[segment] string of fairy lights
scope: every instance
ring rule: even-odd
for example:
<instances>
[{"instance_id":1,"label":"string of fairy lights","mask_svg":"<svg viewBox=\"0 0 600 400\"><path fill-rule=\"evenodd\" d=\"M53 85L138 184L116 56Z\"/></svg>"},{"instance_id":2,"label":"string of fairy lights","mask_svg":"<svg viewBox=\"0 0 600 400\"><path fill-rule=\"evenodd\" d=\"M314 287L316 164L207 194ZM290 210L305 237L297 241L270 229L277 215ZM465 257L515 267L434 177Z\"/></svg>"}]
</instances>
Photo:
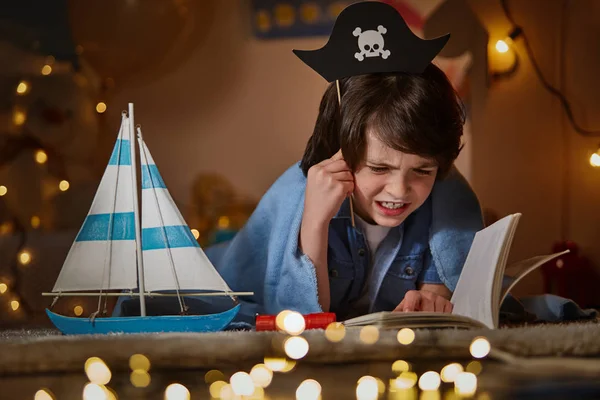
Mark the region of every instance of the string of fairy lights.
<instances>
[{"instance_id":1,"label":"string of fairy lights","mask_svg":"<svg viewBox=\"0 0 600 400\"><path fill-rule=\"evenodd\" d=\"M0 276L0 297L5 300L8 310L17 315L24 313L24 301L16 287L19 273L18 269L31 265L34 257L32 250L23 245L17 252L16 257L18 265L11 271L10 276ZM17 104L12 110L12 123L17 132L24 127L28 119L27 110ZM35 92L33 79L21 79L15 87L15 95L22 98ZM55 57L47 56L39 70L39 74L43 77L51 76L54 71ZM44 148L33 149L33 157L36 163L41 167L48 164L50 156ZM0 222L0 235L11 233L14 229L14 223L10 221ZM32 229L38 229L43 224L40 215L31 215L29 222ZM0 197L13 195L13 191L8 184L0 182ZM95 110L97 114L104 114L108 108L106 101L96 101ZM58 183L58 189L62 192L69 191L71 184L68 179L61 179ZM225 216L220 216L217 226L218 229L227 229L230 224L229 218ZM75 304L72 310L74 316L82 316L85 308L80 304ZM200 235L199 229L191 229L194 238L198 240ZM78 46L78 55L84 50Z\"/></svg>"},{"instance_id":2,"label":"string of fairy lights","mask_svg":"<svg viewBox=\"0 0 600 400\"><path fill-rule=\"evenodd\" d=\"M486 337L476 336L470 341L469 352L472 358L464 364L452 361L438 371L430 370L420 374L414 371L410 362L402 359L395 360L391 365L392 378L386 383L379 377L368 375L361 376L356 382L355 393L357 400L402 399L440 400L442 390L445 399L460 399L473 398L478 392L478 376L483 370L482 361L490 354L491 346ZM273 352L282 356L265 356L263 362L256 364L248 371L238 371L227 377L221 370L211 369L203 377L208 391L201 398L228 400L260 400L269 399L268 388L279 374L291 373L309 352L309 343L303 335L305 331L305 321L303 315L286 309L277 315L276 324L279 331L272 341ZM116 390L108 386L112 377L111 370L100 357L89 357L83 366L89 382L83 388L83 400L101 399L115 400L119 398ZM152 381L150 372L151 360L143 354L133 354L129 359L131 385L140 389L149 388ZM295 389L295 399L300 400L318 400L322 398L323 386L318 380L310 378L302 381ZM176 382L168 384L164 390L164 400L191 400L191 390L184 385ZM333 322L322 332L326 339L333 344L347 340L347 330L342 323ZM359 340L364 345L374 345L380 338L379 328L370 325L359 329ZM409 346L418 340L418 332L408 328L401 328L396 335L399 346ZM48 388L41 388L35 395L34 400L56 400L57 396ZM486 392L480 392L478 398L486 398Z\"/></svg>"},{"instance_id":3,"label":"string of fairy lights","mask_svg":"<svg viewBox=\"0 0 600 400\"><path fill-rule=\"evenodd\" d=\"M15 313L21 312L22 307L22 300L19 293L11 293L11 286L16 286L14 282L19 276L13 276L8 279L5 277L0 279L0 295L8 299L7 302L10 310ZM27 111L18 105L13 108L12 117L12 124L16 130L22 129L27 121ZM33 89L32 81L25 79L20 80L15 89L15 93L17 97L22 97L30 95ZM29 265L32 261L33 257L31 251L26 249L19 249L17 256L18 264L22 267ZM52 56L47 56L43 65L40 69L40 75L45 76L50 76L53 71L53 66L56 59ZM45 149L40 148L33 151L33 157L35 162L41 166L45 165L48 161L48 154ZM0 224L0 236L11 232L13 228L13 221L7 221ZM29 222L33 229L39 228L42 222L40 216L36 215L32 215ZM9 196L12 194L12 190L7 185L0 182L0 197ZM68 180L64 179L58 183L58 189L62 192L69 190L70 184Z\"/></svg>"}]
</instances>

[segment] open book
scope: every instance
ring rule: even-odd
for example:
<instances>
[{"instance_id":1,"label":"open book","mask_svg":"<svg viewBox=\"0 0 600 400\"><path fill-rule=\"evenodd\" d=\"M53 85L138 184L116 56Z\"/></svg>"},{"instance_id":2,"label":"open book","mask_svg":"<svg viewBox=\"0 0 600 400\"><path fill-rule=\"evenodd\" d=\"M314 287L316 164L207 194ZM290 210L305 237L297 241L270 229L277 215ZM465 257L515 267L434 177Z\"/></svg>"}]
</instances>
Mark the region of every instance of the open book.
<instances>
[{"instance_id":1,"label":"open book","mask_svg":"<svg viewBox=\"0 0 600 400\"><path fill-rule=\"evenodd\" d=\"M498 327L499 311L501 303L512 288L527 274L547 262L568 252L568 250L545 256L540 256L518 262L506 267L508 255L521 214L513 214L507 216L486 228L476 233L451 301L453 305L453 312L449 314L428 312L378 312L343 321L345 326L358 326L373 325L383 328L444 328L448 327L467 328L488 328L493 329ZM505 275L509 282L503 285Z\"/></svg>"}]
</instances>

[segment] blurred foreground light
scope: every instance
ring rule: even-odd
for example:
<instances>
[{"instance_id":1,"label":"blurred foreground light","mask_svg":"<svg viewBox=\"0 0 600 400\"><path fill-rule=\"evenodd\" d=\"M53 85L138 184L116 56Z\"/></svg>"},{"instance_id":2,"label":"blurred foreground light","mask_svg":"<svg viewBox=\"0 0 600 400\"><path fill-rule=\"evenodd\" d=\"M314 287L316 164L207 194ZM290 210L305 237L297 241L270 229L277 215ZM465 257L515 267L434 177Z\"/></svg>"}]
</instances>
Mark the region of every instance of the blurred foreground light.
<instances>
[{"instance_id":1,"label":"blurred foreground light","mask_svg":"<svg viewBox=\"0 0 600 400\"><path fill-rule=\"evenodd\" d=\"M20 305L19 301L15 300L12 300L10 303L11 308L13 311L17 311L19 309Z\"/></svg>"},{"instance_id":2,"label":"blurred foreground light","mask_svg":"<svg viewBox=\"0 0 600 400\"><path fill-rule=\"evenodd\" d=\"M441 383L440 375L434 371L428 371L423 374L419 379L418 384L420 389L424 391L437 391Z\"/></svg>"},{"instance_id":3,"label":"blurred foreground light","mask_svg":"<svg viewBox=\"0 0 600 400\"><path fill-rule=\"evenodd\" d=\"M325 331L325 335L328 340L332 342L340 342L345 336L346 332L345 327L342 323L338 322L331 322L327 327Z\"/></svg>"},{"instance_id":4,"label":"blurred foreground light","mask_svg":"<svg viewBox=\"0 0 600 400\"><path fill-rule=\"evenodd\" d=\"M66 180L62 180L59 184L59 188L61 191L65 191L69 189L70 185L68 181Z\"/></svg>"},{"instance_id":5,"label":"blurred foreground light","mask_svg":"<svg viewBox=\"0 0 600 400\"><path fill-rule=\"evenodd\" d=\"M470 352L473 357L478 358L482 358L488 355L491 348L489 341L483 337L478 337L473 340L470 346Z\"/></svg>"},{"instance_id":6,"label":"blurred foreground light","mask_svg":"<svg viewBox=\"0 0 600 400\"><path fill-rule=\"evenodd\" d=\"M85 366L85 372L90 382L94 383L98 385L105 385L109 383L112 375L108 367L103 360L97 357L91 357L86 361Z\"/></svg>"},{"instance_id":7,"label":"blurred foreground light","mask_svg":"<svg viewBox=\"0 0 600 400\"><path fill-rule=\"evenodd\" d=\"M372 344L376 343L379 338L379 330L376 326L370 325L369 325L362 328L359 335L361 341L366 344Z\"/></svg>"},{"instance_id":8,"label":"blurred foreground light","mask_svg":"<svg viewBox=\"0 0 600 400\"><path fill-rule=\"evenodd\" d=\"M225 381L219 380L210 384L209 389L210 394L212 398L218 399L221 395L221 392L224 387L228 385Z\"/></svg>"},{"instance_id":9,"label":"blurred foreground light","mask_svg":"<svg viewBox=\"0 0 600 400\"><path fill-rule=\"evenodd\" d=\"M232 375L230 379L230 383L233 391L235 395L240 396L249 396L253 394L254 390L254 383L252 379L248 373L240 371Z\"/></svg>"},{"instance_id":10,"label":"blurred foreground light","mask_svg":"<svg viewBox=\"0 0 600 400\"><path fill-rule=\"evenodd\" d=\"M468 363L465 369L466 372L469 372L474 374L477 375L481 372L483 367L482 366L481 362L477 360L475 360Z\"/></svg>"},{"instance_id":11,"label":"blurred foreground light","mask_svg":"<svg viewBox=\"0 0 600 400\"><path fill-rule=\"evenodd\" d=\"M264 388L268 387L272 380L273 376L273 372L266 365L262 364L256 364L252 369L250 373L250 377L256 386Z\"/></svg>"},{"instance_id":12,"label":"blurred foreground light","mask_svg":"<svg viewBox=\"0 0 600 400\"><path fill-rule=\"evenodd\" d=\"M410 371L410 364L407 362L403 360L396 360L392 365L392 370L394 373L399 374L406 371Z\"/></svg>"},{"instance_id":13,"label":"blurred foreground light","mask_svg":"<svg viewBox=\"0 0 600 400\"><path fill-rule=\"evenodd\" d=\"M322 389L320 383L313 379L307 379L302 382L299 386L296 391L296 400L319 400L320 398Z\"/></svg>"},{"instance_id":14,"label":"blurred foreground light","mask_svg":"<svg viewBox=\"0 0 600 400\"><path fill-rule=\"evenodd\" d=\"M377 381L374 377L370 376L364 376L359 379L358 384L356 390L356 396L357 400L377 400L379 396L379 386Z\"/></svg>"},{"instance_id":15,"label":"blurred foreground light","mask_svg":"<svg viewBox=\"0 0 600 400\"><path fill-rule=\"evenodd\" d=\"M286 316L293 312L290 310L284 310L280 312L279 312L276 317L276 325L277 329L282 330L284 330L285 329L284 322Z\"/></svg>"},{"instance_id":16,"label":"blurred foreground light","mask_svg":"<svg viewBox=\"0 0 600 400\"><path fill-rule=\"evenodd\" d=\"M55 397L52 392L48 389L41 389L36 392L34 396L34 400L55 400Z\"/></svg>"},{"instance_id":17,"label":"blurred foreground light","mask_svg":"<svg viewBox=\"0 0 600 400\"><path fill-rule=\"evenodd\" d=\"M164 399L167 400L190 400L190 393L188 389L183 385L178 383L174 383L169 385L166 389Z\"/></svg>"},{"instance_id":18,"label":"blurred foreground light","mask_svg":"<svg viewBox=\"0 0 600 400\"><path fill-rule=\"evenodd\" d=\"M137 370L149 371L151 365L150 361L145 355L141 354L133 354L129 359L129 365L130 369L134 371Z\"/></svg>"},{"instance_id":19,"label":"blurred foreground light","mask_svg":"<svg viewBox=\"0 0 600 400\"><path fill-rule=\"evenodd\" d=\"M264 362L265 366L271 370L271 371L278 372L282 371L285 368L286 364L286 359L282 357L265 357Z\"/></svg>"},{"instance_id":20,"label":"blurred foreground light","mask_svg":"<svg viewBox=\"0 0 600 400\"><path fill-rule=\"evenodd\" d=\"M299 335L304 331L305 327L305 319L300 313L296 312L287 313L283 319L283 327L286 332L291 335Z\"/></svg>"},{"instance_id":21,"label":"blurred foreground light","mask_svg":"<svg viewBox=\"0 0 600 400\"><path fill-rule=\"evenodd\" d=\"M295 360L301 359L308 353L309 347L308 343L304 337L298 336L294 336L287 339L284 344L284 348L287 355L291 358Z\"/></svg>"},{"instance_id":22,"label":"blurred foreground light","mask_svg":"<svg viewBox=\"0 0 600 400\"><path fill-rule=\"evenodd\" d=\"M95 383L88 383L84 386L83 395L83 400L108 400L108 395L106 390L101 386Z\"/></svg>"},{"instance_id":23,"label":"blurred foreground light","mask_svg":"<svg viewBox=\"0 0 600 400\"><path fill-rule=\"evenodd\" d=\"M130 381L133 386L139 388L147 387L150 383L151 382L151 378L148 372L144 370L140 369L135 369L137 370L132 371L130 375Z\"/></svg>"},{"instance_id":24,"label":"blurred foreground light","mask_svg":"<svg viewBox=\"0 0 600 400\"><path fill-rule=\"evenodd\" d=\"M212 369L214 370L209 370L205 375L204 379L205 383L210 384L217 381L225 381L226 379L224 374L219 370L218 370Z\"/></svg>"},{"instance_id":25,"label":"blurred foreground light","mask_svg":"<svg viewBox=\"0 0 600 400\"><path fill-rule=\"evenodd\" d=\"M455 393L456 393L462 396L472 396L476 392L477 388L477 378L474 374L467 372L462 372L457 375L455 382Z\"/></svg>"},{"instance_id":26,"label":"blurred foreground light","mask_svg":"<svg viewBox=\"0 0 600 400\"><path fill-rule=\"evenodd\" d=\"M441 379L445 382L454 382L456 378L459 373L463 372L463 368L461 364L456 363L452 363L443 367L441 371Z\"/></svg>"},{"instance_id":27,"label":"blurred foreground light","mask_svg":"<svg viewBox=\"0 0 600 400\"><path fill-rule=\"evenodd\" d=\"M404 328L399 331L397 335L397 339L400 344L407 345L411 344L413 342L415 338L415 334L413 330L409 328Z\"/></svg>"}]
</instances>

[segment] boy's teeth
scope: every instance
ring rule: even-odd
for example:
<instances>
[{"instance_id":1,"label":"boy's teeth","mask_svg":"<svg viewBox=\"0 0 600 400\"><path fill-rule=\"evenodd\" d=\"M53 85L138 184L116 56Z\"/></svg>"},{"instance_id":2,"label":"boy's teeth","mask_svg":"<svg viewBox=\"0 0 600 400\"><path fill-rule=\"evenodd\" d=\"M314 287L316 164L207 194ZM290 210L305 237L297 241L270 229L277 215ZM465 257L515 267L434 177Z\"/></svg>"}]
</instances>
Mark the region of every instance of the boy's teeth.
<instances>
[{"instance_id":1,"label":"boy's teeth","mask_svg":"<svg viewBox=\"0 0 600 400\"><path fill-rule=\"evenodd\" d=\"M404 203L383 202L382 202L381 203L385 208L394 209L400 208L404 206Z\"/></svg>"}]
</instances>

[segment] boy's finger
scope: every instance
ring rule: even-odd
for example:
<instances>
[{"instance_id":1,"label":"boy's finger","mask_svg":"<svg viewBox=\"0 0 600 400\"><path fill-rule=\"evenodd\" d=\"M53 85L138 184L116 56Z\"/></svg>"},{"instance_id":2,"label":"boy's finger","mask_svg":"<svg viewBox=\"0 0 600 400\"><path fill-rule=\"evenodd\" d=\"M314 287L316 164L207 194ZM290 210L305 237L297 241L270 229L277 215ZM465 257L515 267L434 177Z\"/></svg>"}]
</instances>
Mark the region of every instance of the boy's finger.
<instances>
[{"instance_id":1,"label":"boy's finger","mask_svg":"<svg viewBox=\"0 0 600 400\"><path fill-rule=\"evenodd\" d=\"M416 291L412 290L407 292L403 301L405 303L403 309L402 307L402 311L416 311L418 310L422 300L421 295Z\"/></svg>"}]
</instances>

